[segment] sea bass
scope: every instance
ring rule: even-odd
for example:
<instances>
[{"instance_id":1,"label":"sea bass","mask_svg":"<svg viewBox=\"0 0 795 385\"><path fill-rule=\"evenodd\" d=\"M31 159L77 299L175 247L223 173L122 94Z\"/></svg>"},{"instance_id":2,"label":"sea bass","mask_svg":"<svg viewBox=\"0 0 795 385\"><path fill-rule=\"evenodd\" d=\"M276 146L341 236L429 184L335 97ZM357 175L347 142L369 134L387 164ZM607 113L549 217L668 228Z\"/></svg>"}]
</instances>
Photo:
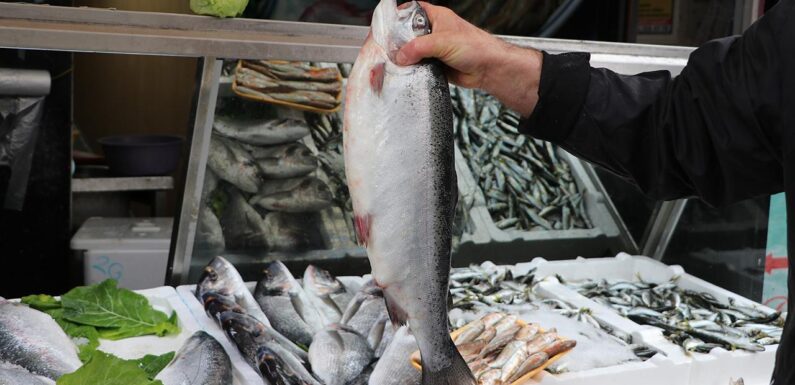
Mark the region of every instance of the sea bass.
<instances>
[{"instance_id":1,"label":"sea bass","mask_svg":"<svg viewBox=\"0 0 795 385\"><path fill-rule=\"evenodd\" d=\"M2 362L0 362L0 384L5 385L55 385L55 382L48 378L39 376L31 373L27 370L21 367Z\"/></svg>"},{"instance_id":2,"label":"sea bass","mask_svg":"<svg viewBox=\"0 0 795 385\"><path fill-rule=\"evenodd\" d=\"M157 375L156 379L162 381L164 385L224 385L231 384L233 378L231 360L219 342L204 331L198 331L189 338L178 352L170 364Z\"/></svg>"},{"instance_id":3,"label":"sea bass","mask_svg":"<svg viewBox=\"0 0 795 385\"><path fill-rule=\"evenodd\" d=\"M347 179L352 199L358 240L366 247L376 283L382 287L392 321L398 324L408 323L418 342L423 360L423 385L467 385L476 383L473 376L448 334L447 298L449 281L452 228L457 195L453 153L454 144L451 99L443 68L438 62L428 61L409 67L399 67L392 61L400 48L415 37L431 33L427 15L416 1L398 11L395 0L382 0L374 12L371 33L360 53L349 78L345 116L344 150Z\"/></svg>"},{"instance_id":4,"label":"sea bass","mask_svg":"<svg viewBox=\"0 0 795 385\"><path fill-rule=\"evenodd\" d=\"M303 121L290 119L276 119L272 120L246 119L247 120L234 119L218 116L213 125L214 131L221 135L238 140L242 142L254 145L273 145L291 142L298 140L310 134L309 126Z\"/></svg>"},{"instance_id":5,"label":"sea bass","mask_svg":"<svg viewBox=\"0 0 795 385\"><path fill-rule=\"evenodd\" d=\"M223 213L219 219L225 242L225 246L230 249L266 249L269 247L268 238L269 229L261 215L252 207L241 193L230 186L227 186L226 191L228 198L228 203Z\"/></svg>"},{"instance_id":6,"label":"sea bass","mask_svg":"<svg viewBox=\"0 0 795 385\"><path fill-rule=\"evenodd\" d=\"M324 318L325 324L336 323L340 321L344 311L353 298L354 294L349 292L345 285L341 282L329 272L310 264L305 271L303 278L303 286L311 301L319 311Z\"/></svg>"},{"instance_id":7,"label":"sea bass","mask_svg":"<svg viewBox=\"0 0 795 385\"><path fill-rule=\"evenodd\" d=\"M252 205L256 204L268 210L281 212L296 213L316 212L331 207L333 196L327 184L316 178L306 178L292 189L288 191L284 191L273 193L269 195L258 195L249 200Z\"/></svg>"},{"instance_id":8,"label":"sea bass","mask_svg":"<svg viewBox=\"0 0 795 385\"><path fill-rule=\"evenodd\" d=\"M296 142L277 146L267 147L260 147L248 146L249 151L266 178L282 179L298 177L308 175L317 169L318 163L316 158L312 153L310 149L300 142Z\"/></svg>"},{"instance_id":9,"label":"sea bass","mask_svg":"<svg viewBox=\"0 0 795 385\"><path fill-rule=\"evenodd\" d=\"M78 349L53 318L47 314L24 305L10 302L0 299L0 361L20 366L34 374L40 375L55 380L64 374L77 370L82 364L77 354Z\"/></svg>"},{"instance_id":10,"label":"sea bass","mask_svg":"<svg viewBox=\"0 0 795 385\"><path fill-rule=\"evenodd\" d=\"M269 263L265 268L263 277L257 284L254 294L256 300L271 322L274 328L294 342L299 343L305 346L310 346L313 334L323 328L323 323L319 313L311 303L303 289L284 264L279 261Z\"/></svg>"}]
</instances>

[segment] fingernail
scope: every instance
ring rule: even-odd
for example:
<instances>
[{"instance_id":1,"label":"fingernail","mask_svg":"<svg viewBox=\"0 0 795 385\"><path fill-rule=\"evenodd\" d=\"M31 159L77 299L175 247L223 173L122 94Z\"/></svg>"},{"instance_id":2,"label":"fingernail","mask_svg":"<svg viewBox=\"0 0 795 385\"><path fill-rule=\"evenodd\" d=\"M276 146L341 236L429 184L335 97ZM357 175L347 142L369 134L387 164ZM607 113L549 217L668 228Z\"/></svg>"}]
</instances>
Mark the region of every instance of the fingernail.
<instances>
[{"instance_id":1,"label":"fingernail","mask_svg":"<svg viewBox=\"0 0 795 385\"><path fill-rule=\"evenodd\" d=\"M407 56L401 51L398 51L397 55L396 56L396 64L400 65L404 65L408 60Z\"/></svg>"}]
</instances>

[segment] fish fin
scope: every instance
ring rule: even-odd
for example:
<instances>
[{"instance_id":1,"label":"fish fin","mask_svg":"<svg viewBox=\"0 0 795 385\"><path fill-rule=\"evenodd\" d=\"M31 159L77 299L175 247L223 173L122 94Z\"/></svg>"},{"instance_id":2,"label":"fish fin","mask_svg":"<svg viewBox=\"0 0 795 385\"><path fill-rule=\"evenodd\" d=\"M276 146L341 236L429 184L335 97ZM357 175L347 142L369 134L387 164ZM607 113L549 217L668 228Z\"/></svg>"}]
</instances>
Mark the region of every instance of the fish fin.
<instances>
[{"instance_id":1,"label":"fish fin","mask_svg":"<svg viewBox=\"0 0 795 385\"><path fill-rule=\"evenodd\" d=\"M408 315L406 311L392 298L386 290L384 292L384 297L389 317L392 323L396 328L402 326L406 325L408 320Z\"/></svg>"},{"instance_id":2,"label":"fish fin","mask_svg":"<svg viewBox=\"0 0 795 385\"><path fill-rule=\"evenodd\" d=\"M370 72L370 83L372 91L376 94L380 95L383 88L384 81L385 75L385 63L379 63L372 68Z\"/></svg>"},{"instance_id":3,"label":"fish fin","mask_svg":"<svg viewBox=\"0 0 795 385\"><path fill-rule=\"evenodd\" d=\"M335 342L336 343L337 343L341 350L344 350L345 345L344 340L339 332L338 332L334 330L329 330L328 332L329 334Z\"/></svg>"},{"instance_id":4,"label":"fish fin","mask_svg":"<svg viewBox=\"0 0 795 385\"><path fill-rule=\"evenodd\" d=\"M354 219L355 223L355 229L358 241L361 246L367 247L369 243L371 220L371 216L369 215L363 216L356 215Z\"/></svg>"},{"instance_id":5,"label":"fish fin","mask_svg":"<svg viewBox=\"0 0 795 385\"><path fill-rule=\"evenodd\" d=\"M376 350L380 344L384 335L386 326L386 322L388 321L386 317L382 317L372 326L367 337L367 340L373 350Z\"/></svg>"},{"instance_id":6,"label":"fish fin","mask_svg":"<svg viewBox=\"0 0 795 385\"><path fill-rule=\"evenodd\" d=\"M467 363L458 352L452 340L449 340L448 346L451 364L447 367L436 369L431 369L434 365L422 365L422 385L476 385L477 383Z\"/></svg>"},{"instance_id":7,"label":"fish fin","mask_svg":"<svg viewBox=\"0 0 795 385\"><path fill-rule=\"evenodd\" d=\"M347 324L350 320L359 310L366 297L360 295L356 295L352 301L348 305L346 309L341 318L340 323Z\"/></svg>"}]
</instances>

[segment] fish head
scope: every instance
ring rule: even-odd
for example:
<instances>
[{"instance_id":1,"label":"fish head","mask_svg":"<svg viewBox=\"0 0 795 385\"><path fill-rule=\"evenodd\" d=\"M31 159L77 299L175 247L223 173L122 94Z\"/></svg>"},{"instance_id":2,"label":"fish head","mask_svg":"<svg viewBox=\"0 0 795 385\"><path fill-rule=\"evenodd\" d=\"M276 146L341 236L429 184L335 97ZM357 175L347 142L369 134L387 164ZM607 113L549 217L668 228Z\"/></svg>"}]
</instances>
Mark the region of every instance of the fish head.
<instances>
[{"instance_id":1,"label":"fish head","mask_svg":"<svg viewBox=\"0 0 795 385\"><path fill-rule=\"evenodd\" d=\"M304 277L305 281L309 284L318 295L323 296L345 292L345 288L340 281L333 276L329 271L311 265L308 266Z\"/></svg>"},{"instance_id":2,"label":"fish head","mask_svg":"<svg viewBox=\"0 0 795 385\"><path fill-rule=\"evenodd\" d=\"M224 258L219 256L213 259L205 268L201 276L197 285L197 297L201 298L203 293L210 292L214 292L222 294L230 294L234 288L227 286L231 282L236 282L236 276L239 275L231 263Z\"/></svg>"},{"instance_id":3,"label":"fish head","mask_svg":"<svg viewBox=\"0 0 795 385\"><path fill-rule=\"evenodd\" d=\"M238 304L236 302L234 298L230 296L215 292L205 292L201 294L201 300L208 314L217 317L224 312L230 312L245 313L245 310Z\"/></svg>"},{"instance_id":4,"label":"fish head","mask_svg":"<svg viewBox=\"0 0 795 385\"><path fill-rule=\"evenodd\" d=\"M280 295L289 292L292 287L292 280L291 274L285 265L279 261L268 263L263 272L263 277L260 283L264 288L268 295Z\"/></svg>"},{"instance_id":5,"label":"fish head","mask_svg":"<svg viewBox=\"0 0 795 385\"><path fill-rule=\"evenodd\" d=\"M224 330L234 338L234 335L239 334L247 334L256 337L262 334L265 330L266 326L252 316L248 314L230 311L227 311L220 313L219 318Z\"/></svg>"},{"instance_id":6,"label":"fish head","mask_svg":"<svg viewBox=\"0 0 795 385\"><path fill-rule=\"evenodd\" d=\"M431 26L427 14L417 1L413 1L407 5L398 8L396 0L382 0L376 8L373 15L371 29L372 37L375 41L387 54L390 60L394 61L395 56L400 49L410 41L417 37L429 34L431 33Z\"/></svg>"}]
</instances>

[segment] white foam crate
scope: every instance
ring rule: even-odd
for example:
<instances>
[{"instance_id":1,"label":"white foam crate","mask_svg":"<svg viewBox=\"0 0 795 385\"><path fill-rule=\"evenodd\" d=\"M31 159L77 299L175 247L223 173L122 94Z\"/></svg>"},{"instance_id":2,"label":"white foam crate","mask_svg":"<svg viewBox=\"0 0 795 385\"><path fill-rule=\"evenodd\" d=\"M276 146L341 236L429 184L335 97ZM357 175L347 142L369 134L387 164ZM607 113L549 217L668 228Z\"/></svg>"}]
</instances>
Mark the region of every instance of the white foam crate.
<instances>
[{"instance_id":1,"label":"white foam crate","mask_svg":"<svg viewBox=\"0 0 795 385\"><path fill-rule=\"evenodd\" d=\"M567 373L555 374L544 372L522 385L548 384L553 385L672 385L687 384L689 380L691 367L689 362L685 362L681 360L673 360L661 354L657 354L650 359L643 362L630 362L612 366ZM647 344L642 334L647 327L641 326L620 316L611 310L599 305L554 281L540 282L534 293L541 297L561 300L580 308L590 308L594 316L618 330L632 335L634 342ZM528 263L521 263L510 267L514 276L525 275L541 263L548 263L540 258ZM536 271L537 280L544 277Z\"/></svg>"},{"instance_id":2,"label":"white foam crate","mask_svg":"<svg viewBox=\"0 0 795 385\"><path fill-rule=\"evenodd\" d=\"M186 285L177 287L176 292L180 299L197 323L199 328L203 330L215 338L220 342L231 358L236 380L235 385L269 385L269 382L261 377L246 361L241 354L233 341L229 339L227 335L216 321L207 314L202 304L195 296L196 285ZM363 277L337 277L346 287L348 290L353 292L358 291L364 281ZM256 282L247 282L246 285L253 292Z\"/></svg>"},{"instance_id":3,"label":"white foam crate","mask_svg":"<svg viewBox=\"0 0 795 385\"><path fill-rule=\"evenodd\" d=\"M615 326L616 317L623 319L621 330L629 329L637 342L645 344L664 352L673 363L685 363L690 365L690 374L688 383L694 385L725 385L733 378L744 378L745 385L769 385L778 345L767 346L764 352L728 351L721 348L714 349L709 354L693 353L688 355L677 345L665 339L660 329L644 325L639 325L620 316L612 310L589 299L562 285L557 285L555 290L578 306L590 307L607 322ZM634 280L639 276L646 281L658 283L666 282L674 277L678 277L677 284L684 289L712 294L717 300L727 304L730 297L739 305L754 307L772 312L769 308L686 273L682 267L677 265L669 266L650 258L641 256L632 256L622 253L613 258L578 259L563 261L547 261L540 258L535 259L528 266L537 268L536 277L543 277L558 274L565 280L600 279L615 279ZM554 284L542 284L541 288L555 286ZM606 312L614 313L614 317L605 316Z\"/></svg>"}]
</instances>

